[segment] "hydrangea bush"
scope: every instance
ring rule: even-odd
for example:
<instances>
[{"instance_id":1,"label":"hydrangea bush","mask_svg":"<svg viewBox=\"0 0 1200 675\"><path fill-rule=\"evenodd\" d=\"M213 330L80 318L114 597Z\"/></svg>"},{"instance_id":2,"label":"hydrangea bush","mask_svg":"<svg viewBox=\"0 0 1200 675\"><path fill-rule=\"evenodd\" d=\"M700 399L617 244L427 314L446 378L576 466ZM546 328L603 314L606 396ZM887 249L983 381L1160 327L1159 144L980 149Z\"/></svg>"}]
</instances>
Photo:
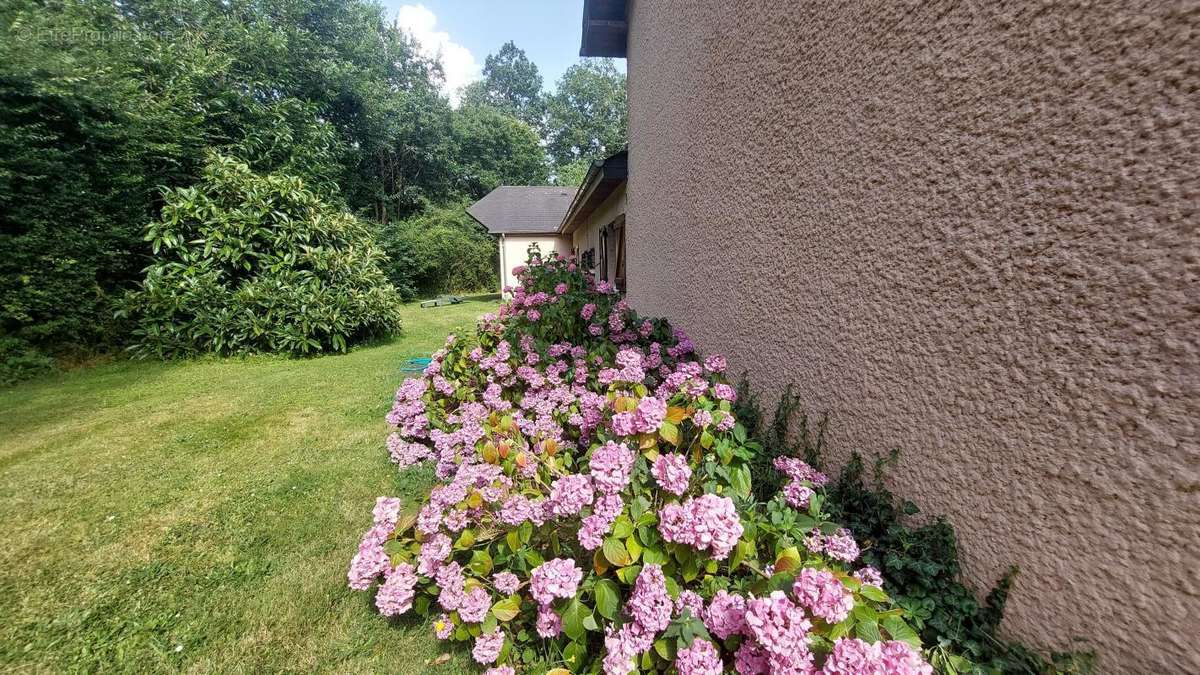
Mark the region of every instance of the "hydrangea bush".
<instances>
[{"instance_id":1,"label":"hydrangea bush","mask_svg":"<svg viewBox=\"0 0 1200 675\"><path fill-rule=\"evenodd\" d=\"M403 382L390 413L389 455L401 469L430 462L439 481L422 503L407 505L393 497L380 497L348 574L350 588L375 592L375 606L385 616L427 616L438 639L467 643L472 656L489 675L521 673L714 673L930 674L916 635L890 600L875 569L858 566L859 546L848 532L826 519L822 506L825 477L797 458L780 457L774 466L787 480L784 488L765 503L753 499L749 465L755 451L731 410L736 398L720 355L701 359L686 336L663 320L640 318L606 283L593 284L572 259L535 257L516 273L520 283L496 315L484 316L474 336L450 336L421 377Z\"/></svg>"}]
</instances>

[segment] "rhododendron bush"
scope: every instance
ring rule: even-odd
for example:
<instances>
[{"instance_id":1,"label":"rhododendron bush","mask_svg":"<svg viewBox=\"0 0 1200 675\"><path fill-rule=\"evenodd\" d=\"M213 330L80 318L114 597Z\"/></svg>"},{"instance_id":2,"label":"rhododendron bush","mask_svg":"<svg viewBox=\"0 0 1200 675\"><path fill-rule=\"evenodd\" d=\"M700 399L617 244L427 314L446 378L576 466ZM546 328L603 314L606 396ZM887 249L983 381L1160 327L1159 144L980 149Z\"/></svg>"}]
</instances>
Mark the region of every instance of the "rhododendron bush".
<instances>
[{"instance_id":1,"label":"rhododendron bush","mask_svg":"<svg viewBox=\"0 0 1200 675\"><path fill-rule=\"evenodd\" d=\"M595 286L571 260L533 258L497 315L484 316L474 336L451 336L421 377L403 382L388 418L396 432L387 440L391 457L401 469L429 462L439 482L420 505L382 496L348 573L351 588L375 592L375 606L386 616L427 616L438 639L465 642L475 661L491 675L551 671L618 675L636 672L720 673L929 673L917 637L885 593L877 570L857 567L858 545L850 534L822 516L824 477L799 459L783 457L774 464L789 482L766 504L753 499L749 463L757 450L731 412L737 394L726 380L722 356L699 357L687 337L661 320L641 319L604 283Z\"/></svg>"}]
</instances>

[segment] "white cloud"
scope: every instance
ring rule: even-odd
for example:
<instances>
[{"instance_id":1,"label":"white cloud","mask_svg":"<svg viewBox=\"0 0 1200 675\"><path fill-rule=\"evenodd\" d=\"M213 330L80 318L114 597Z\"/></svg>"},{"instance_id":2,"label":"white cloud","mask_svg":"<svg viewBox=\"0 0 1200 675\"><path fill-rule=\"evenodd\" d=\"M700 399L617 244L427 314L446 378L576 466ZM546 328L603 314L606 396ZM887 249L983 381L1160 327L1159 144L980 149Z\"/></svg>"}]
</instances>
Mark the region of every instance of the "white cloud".
<instances>
[{"instance_id":1,"label":"white cloud","mask_svg":"<svg viewBox=\"0 0 1200 675\"><path fill-rule=\"evenodd\" d=\"M442 64L445 76L442 92L450 98L452 104L458 106L458 88L481 77L481 67L469 49L453 41L447 32L437 30L437 16L423 5L402 5L396 12L396 22L398 26L412 36L419 44L422 52L425 56L438 59Z\"/></svg>"}]
</instances>

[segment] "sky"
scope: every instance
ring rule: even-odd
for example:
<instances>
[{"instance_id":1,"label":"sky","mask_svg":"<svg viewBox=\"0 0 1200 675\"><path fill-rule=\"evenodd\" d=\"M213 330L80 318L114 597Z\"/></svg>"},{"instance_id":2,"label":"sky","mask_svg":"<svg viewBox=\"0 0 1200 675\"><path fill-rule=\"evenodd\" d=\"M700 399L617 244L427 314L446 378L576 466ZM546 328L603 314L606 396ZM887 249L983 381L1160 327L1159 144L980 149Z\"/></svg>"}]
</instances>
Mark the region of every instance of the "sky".
<instances>
[{"instance_id":1,"label":"sky","mask_svg":"<svg viewBox=\"0 0 1200 675\"><path fill-rule=\"evenodd\" d=\"M543 78L543 88L550 91L567 68L579 61L583 0L381 0L388 16L397 20L399 25L415 37L428 55L440 54L447 80L443 91L456 104L458 88L482 77L482 69L486 56L497 51L510 39L536 64ZM624 61L617 59L618 68L624 70Z\"/></svg>"}]
</instances>

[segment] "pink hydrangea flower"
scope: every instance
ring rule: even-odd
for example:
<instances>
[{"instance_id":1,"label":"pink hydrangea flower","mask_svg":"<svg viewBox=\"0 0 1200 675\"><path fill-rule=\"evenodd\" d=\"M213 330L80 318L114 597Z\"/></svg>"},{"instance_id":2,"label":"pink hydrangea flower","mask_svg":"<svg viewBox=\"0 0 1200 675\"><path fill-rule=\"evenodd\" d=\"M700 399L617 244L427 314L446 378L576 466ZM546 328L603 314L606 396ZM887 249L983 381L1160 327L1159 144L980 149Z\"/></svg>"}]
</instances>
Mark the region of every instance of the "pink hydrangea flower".
<instances>
[{"instance_id":1,"label":"pink hydrangea flower","mask_svg":"<svg viewBox=\"0 0 1200 675\"><path fill-rule=\"evenodd\" d=\"M815 494L813 490L800 482L793 480L786 484L783 490L785 501L792 507L799 510L808 510L811 499Z\"/></svg>"},{"instance_id":2,"label":"pink hydrangea flower","mask_svg":"<svg viewBox=\"0 0 1200 675\"><path fill-rule=\"evenodd\" d=\"M639 573L634 585L634 589L625 608L636 624L647 633L656 634L665 629L672 619L673 611L673 604L666 587L665 577L660 566L656 564L646 564Z\"/></svg>"},{"instance_id":3,"label":"pink hydrangea flower","mask_svg":"<svg viewBox=\"0 0 1200 675\"><path fill-rule=\"evenodd\" d=\"M831 624L839 623L848 617L854 606L853 596L831 572L814 568L803 568L797 577L793 587L793 592L798 602L816 616Z\"/></svg>"},{"instance_id":4,"label":"pink hydrangea flower","mask_svg":"<svg viewBox=\"0 0 1200 675\"><path fill-rule=\"evenodd\" d=\"M573 560L562 558L557 558L546 562L532 570L530 578L530 591L535 600L542 605L550 604L556 598L564 599L573 597L584 573L575 564Z\"/></svg>"},{"instance_id":5,"label":"pink hydrangea flower","mask_svg":"<svg viewBox=\"0 0 1200 675\"><path fill-rule=\"evenodd\" d=\"M476 640L475 646L472 651L472 655L475 661L483 665L487 665L495 663L505 643L505 636L497 627L490 632L481 634Z\"/></svg>"},{"instance_id":6,"label":"pink hydrangea flower","mask_svg":"<svg viewBox=\"0 0 1200 675\"><path fill-rule=\"evenodd\" d=\"M418 560L418 573L428 577L433 577L444 561L449 557L452 543L449 537L443 533L437 533L422 543Z\"/></svg>"},{"instance_id":7,"label":"pink hydrangea flower","mask_svg":"<svg viewBox=\"0 0 1200 675\"><path fill-rule=\"evenodd\" d=\"M883 578L881 572L877 569L871 566L867 566L858 570L853 573L854 578L858 579L863 585L882 587L883 583Z\"/></svg>"},{"instance_id":8,"label":"pink hydrangea flower","mask_svg":"<svg viewBox=\"0 0 1200 675\"><path fill-rule=\"evenodd\" d=\"M802 675L811 675L814 670L813 664L815 656L809 651L797 651L785 653L768 653L769 672L773 675L783 675L787 674Z\"/></svg>"},{"instance_id":9,"label":"pink hydrangea flower","mask_svg":"<svg viewBox=\"0 0 1200 675\"><path fill-rule=\"evenodd\" d=\"M561 631L562 625L561 617L548 605L540 605L536 623L536 631L540 637L548 639L558 636Z\"/></svg>"},{"instance_id":10,"label":"pink hydrangea flower","mask_svg":"<svg viewBox=\"0 0 1200 675\"><path fill-rule=\"evenodd\" d=\"M625 329L624 319L619 310L615 309L610 314L608 318L608 324L611 332L615 333L619 333Z\"/></svg>"},{"instance_id":11,"label":"pink hydrangea flower","mask_svg":"<svg viewBox=\"0 0 1200 675\"><path fill-rule=\"evenodd\" d=\"M359 550L352 559L347 576L349 588L356 590L367 590L377 578L391 568L390 560L382 546L382 540L377 537L367 536L360 544Z\"/></svg>"},{"instance_id":12,"label":"pink hydrangea flower","mask_svg":"<svg viewBox=\"0 0 1200 675\"><path fill-rule=\"evenodd\" d=\"M827 484L828 476L818 471L802 460L792 457L781 456L774 459L774 467L795 481L807 481L817 488Z\"/></svg>"},{"instance_id":13,"label":"pink hydrangea flower","mask_svg":"<svg viewBox=\"0 0 1200 675\"><path fill-rule=\"evenodd\" d=\"M703 619L704 613L704 600L700 595L693 591L685 589L681 591L675 602L675 610L676 614L682 614L683 610L688 610L691 616L699 619Z\"/></svg>"},{"instance_id":14,"label":"pink hydrangea flower","mask_svg":"<svg viewBox=\"0 0 1200 675\"><path fill-rule=\"evenodd\" d=\"M781 591L776 591L766 598L752 598L748 601L745 616L746 630L769 654L782 656L808 653L807 636L812 624L805 617L803 610L797 606Z\"/></svg>"},{"instance_id":15,"label":"pink hydrangea flower","mask_svg":"<svg viewBox=\"0 0 1200 675\"><path fill-rule=\"evenodd\" d=\"M899 641L889 641L882 644L880 651L883 669L886 675L932 675L933 669L931 665L925 662L919 652L906 643Z\"/></svg>"},{"instance_id":16,"label":"pink hydrangea flower","mask_svg":"<svg viewBox=\"0 0 1200 675\"><path fill-rule=\"evenodd\" d=\"M399 516L399 512L401 507L401 499L394 497L379 496L377 499L373 514L374 524L390 528L394 528Z\"/></svg>"},{"instance_id":17,"label":"pink hydrangea flower","mask_svg":"<svg viewBox=\"0 0 1200 675\"><path fill-rule=\"evenodd\" d=\"M847 529L843 528L831 535L826 536L824 542L824 549L826 554L835 559L845 562L852 562L858 558L860 551L856 541Z\"/></svg>"},{"instance_id":18,"label":"pink hydrangea flower","mask_svg":"<svg viewBox=\"0 0 1200 675\"><path fill-rule=\"evenodd\" d=\"M568 284L559 282L555 287L554 291L556 295L561 295L567 292L568 288Z\"/></svg>"},{"instance_id":19,"label":"pink hydrangea flower","mask_svg":"<svg viewBox=\"0 0 1200 675\"><path fill-rule=\"evenodd\" d=\"M654 433L663 425L667 412L667 405L665 401L656 397L645 397L638 402L635 414L635 427L639 433Z\"/></svg>"},{"instance_id":20,"label":"pink hydrangea flower","mask_svg":"<svg viewBox=\"0 0 1200 675\"><path fill-rule=\"evenodd\" d=\"M493 577L493 584L499 592L506 595L510 595L516 592L520 585L520 580L514 573L506 571L497 573Z\"/></svg>"},{"instance_id":21,"label":"pink hydrangea flower","mask_svg":"<svg viewBox=\"0 0 1200 675\"><path fill-rule=\"evenodd\" d=\"M715 354L706 358L704 364L706 370L711 373L721 373L725 371L727 367L727 360L723 355Z\"/></svg>"},{"instance_id":22,"label":"pink hydrangea flower","mask_svg":"<svg viewBox=\"0 0 1200 675\"><path fill-rule=\"evenodd\" d=\"M557 479L552 483L550 495L548 502L553 514L562 517L569 517L578 515L582 509L592 503L594 495L590 477L582 474L570 474Z\"/></svg>"},{"instance_id":23,"label":"pink hydrangea flower","mask_svg":"<svg viewBox=\"0 0 1200 675\"><path fill-rule=\"evenodd\" d=\"M436 504L431 502L422 507L418 514L416 527L422 534L431 535L439 531L443 518L443 510Z\"/></svg>"},{"instance_id":24,"label":"pink hydrangea flower","mask_svg":"<svg viewBox=\"0 0 1200 675\"><path fill-rule=\"evenodd\" d=\"M489 668L484 671L484 675L515 675L515 670L513 666L506 665Z\"/></svg>"},{"instance_id":25,"label":"pink hydrangea flower","mask_svg":"<svg viewBox=\"0 0 1200 675\"><path fill-rule=\"evenodd\" d=\"M684 455L677 453L661 454L654 462L651 468L651 474L663 489L676 495L683 495L687 490L692 472L688 460Z\"/></svg>"},{"instance_id":26,"label":"pink hydrangea flower","mask_svg":"<svg viewBox=\"0 0 1200 675\"><path fill-rule=\"evenodd\" d=\"M803 542L807 550L813 553L820 553L824 551L825 545L825 538L818 528L813 528L805 537Z\"/></svg>"},{"instance_id":27,"label":"pink hydrangea flower","mask_svg":"<svg viewBox=\"0 0 1200 675\"><path fill-rule=\"evenodd\" d=\"M594 551L602 545L604 536L610 531L613 520L598 514L593 514L583 519L577 534L577 539L583 547L590 551Z\"/></svg>"},{"instance_id":28,"label":"pink hydrangea flower","mask_svg":"<svg viewBox=\"0 0 1200 675\"><path fill-rule=\"evenodd\" d=\"M723 663L718 650L711 642L698 638L693 641L691 645L678 651L676 657L675 664L679 675L721 675L723 671Z\"/></svg>"},{"instance_id":29,"label":"pink hydrangea flower","mask_svg":"<svg viewBox=\"0 0 1200 675\"><path fill-rule=\"evenodd\" d=\"M622 437L631 436L637 433L635 413L631 412L621 412L613 415L611 422L611 429L614 434Z\"/></svg>"},{"instance_id":30,"label":"pink hydrangea flower","mask_svg":"<svg viewBox=\"0 0 1200 675\"><path fill-rule=\"evenodd\" d=\"M634 670L636 658L651 647L654 638L653 634L648 633L636 623L626 623L618 630L613 630L612 626L606 627L605 636L605 645L606 653L602 663L603 672L607 675L627 675Z\"/></svg>"},{"instance_id":31,"label":"pink hydrangea flower","mask_svg":"<svg viewBox=\"0 0 1200 675\"><path fill-rule=\"evenodd\" d=\"M388 451L391 459L400 469L404 469L427 460L433 456L432 449L420 443L403 440L398 434L391 434L387 440Z\"/></svg>"},{"instance_id":32,"label":"pink hydrangea flower","mask_svg":"<svg viewBox=\"0 0 1200 675\"><path fill-rule=\"evenodd\" d=\"M443 524L450 532L460 532L468 526L469 520L466 511L458 509L453 509L443 517Z\"/></svg>"},{"instance_id":33,"label":"pink hydrangea flower","mask_svg":"<svg viewBox=\"0 0 1200 675\"><path fill-rule=\"evenodd\" d=\"M589 465L589 469L592 481L598 491L607 494L612 494L620 492L629 484L633 466L636 456L626 444L609 441L604 445L593 450Z\"/></svg>"},{"instance_id":34,"label":"pink hydrangea flower","mask_svg":"<svg viewBox=\"0 0 1200 675\"><path fill-rule=\"evenodd\" d=\"M752 641L747 641L742 643L735 654L735 671L741 675L770 675L770 664L767 652Z\"/></svg>"},{"instance_id":35,"label":"pink hydrangea flower","mask_svg":"<svg viewBox=\"0 0 1200 675\"><path fill-rule=\"evenodd\" d=\"M440 590L438 598L439 603L446 611L453 611L458 609L466 599L465 588L465 578L459 563L452 561L440 567L437 573L435 581Z\"/></svg>"},{"instance_id":36,"label":"pink hydrangea flower","mask_svg":"<svg viewBox=\"0 0 1200 675\"><path fill-rule=\"evenodd\" d=\"M731 402L735 402L737 397L736 390L730 385L722 383L719 383L712 386L713 395L717 399Z\"/></svg>"},{"instance_id":37,"label":"pink hydrangea flower","mask_svg":"<svg viewBox=\"0 0 1200 675\"><path fill-rule=\"evenodd\" d=\"M504 502L498 515L502 523L512 526L518 526L526 521L534 521L539 517L537 514L541 507L524 495L516 494L511 496Z\"/></svg>"},{"instance_id":38,"label":"pink hydrangea flower","mask_svg":"<svg viewBox=\"0 0 1200 675\"><path fill-rule=\"evenodd\" d=\"M745 630L745 619L746 601L744 597L721 590L714 595L704 615L704 623L711 633L722 640L741 633Z\"/></svg>"},{"instance_id":39,"label":"pink hydrangea flower","mask_svg":"<svg viewBox=\"0 0 1200 675\"><path fill-rule=\"evenodd\" d=\"M666 504L659 512L659 531L667 542L686 544L701 551L709 551L713 558L720 560L726 558L736 545L744 530L731 499L713 494L705 494L698 497L689 499L681 504Z\"/></svg>"},{"instance_id":40,"label":"pink hydrangea flower","mask_svg":"<svg viewBox=\"0 0 1200 675\"><path fill-rule=\"evenodd\" d=\"M399 616L411 609L413 597L415 593L414 588L418 581L412 564L400 563L380 587L375 598L376 608L385 616Z\"/></svg>"},{"instance_id":41,"label":"pink hydrangea flower","mask_svg":"<svg viewBox=\"0 0 1200 675\"><path fill-rule=\"evenodd\" d=\"M695 411L692 417L692 421L697 427L706 428L712 424L713 420L713 415L709 410L699 409Z\"/></svg>"},{"instance_id":42,"label":"pink hydrangea flower","mask_svg":"<svg viewBox=\"0 0 1200 675\"><path fill-rule=\"evenodd\" d=\"M460 618L467 623L479 623L483 621L491 606L491 598L485 588L476 587L467 592L458 610Z\"/></svg>"},{"instance_id":43,"label":"pink hydrangea flower","mask_svg":"<svg viewBox=\"0 0 1200 675\"><path fill-rule=\"evenodd\" d=\"M843 638L836 641L821 671L822 675L859 675L863 673L882 673L882 653L880 644L871 644L857 638Z\"/></svg>"}]
</instances>

